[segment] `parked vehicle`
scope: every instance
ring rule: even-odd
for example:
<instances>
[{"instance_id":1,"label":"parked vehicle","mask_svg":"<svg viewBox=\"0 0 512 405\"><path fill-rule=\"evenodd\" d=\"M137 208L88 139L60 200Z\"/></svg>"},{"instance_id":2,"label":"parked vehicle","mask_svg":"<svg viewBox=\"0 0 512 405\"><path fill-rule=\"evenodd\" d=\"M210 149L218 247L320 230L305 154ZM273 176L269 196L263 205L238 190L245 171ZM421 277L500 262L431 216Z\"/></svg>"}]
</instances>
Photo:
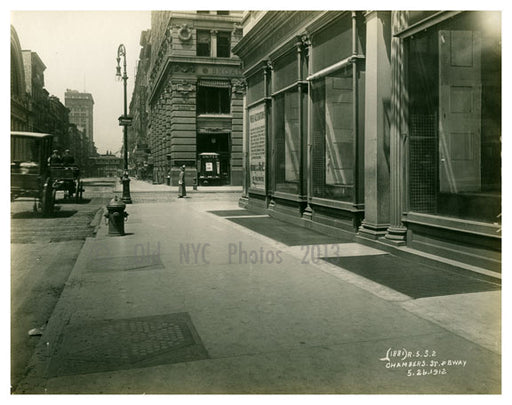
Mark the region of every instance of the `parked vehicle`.
<instances>
[{"instance_id":1,"label":"parked vehicle","mask_svg":"<svg viewBox=\"0 0 512 405\"><path fill-rule=\"evenodd\" d=\"M56 190L60 190L64 191L64 198L75 198L76 202L80 202L83 195L83 185L80 176L80 170L78 166L50 165L51 177L53 180L53 188Z\"/></svg>"},{"instance_id":2,"label":"parked vehicle","mask_svg":"<svg viewBox=\"0 0 512 405\"><path fill-rule=\"evenodd\" d=\"M83 189L78 167L67 167L49 158L52 154L53 135L44 133L24 132L11 132L11 201L21 198L34 198L34 212L41 210L44 215L49 215L53 212L57 190L64 190L67 196L74 196L78 200L82 198Z\"/></svg>"},{"instance_id":3,"label":"parked vehicle","mask_svg":"<svg viewBox=\"0 0 512 405\"><path fill-rule=\"evenodd\" d=\"M52 181L48 158L51 154L53 137L51 134L24 132L11 132L11 202L20 197L34 197L34 211L41 209L44 214L52 214L55 200L55 191L52 186Z\"/></svg>"}]
</instances>

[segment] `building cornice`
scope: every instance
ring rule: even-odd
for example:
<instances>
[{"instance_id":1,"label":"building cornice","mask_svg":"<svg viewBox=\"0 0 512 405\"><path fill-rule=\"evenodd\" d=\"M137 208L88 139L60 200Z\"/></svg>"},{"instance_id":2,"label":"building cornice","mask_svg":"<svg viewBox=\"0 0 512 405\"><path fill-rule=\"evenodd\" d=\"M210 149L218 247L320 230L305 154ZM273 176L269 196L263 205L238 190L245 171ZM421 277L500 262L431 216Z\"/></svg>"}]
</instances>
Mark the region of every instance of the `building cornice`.
<instances>
[{"instance_id":1,"label":"building cornice","mask_svg":"<svg viewBox=\"0 0 512 405\"><path fill-rule=\"evenodd\" d=\"M274 11L266 13L240 41L233 49L233 53L236 53L245 62L250 54L255 58L250 58L254 63L245 71L251 71L258 66L261 60L277 58L287 52L287 48L295 44L297 36L305 34L310 35L324 27L343 15L350 13L350 11ZM280 38L280 41L273 41L272 38Z\"/></svg>"}]
</instances>

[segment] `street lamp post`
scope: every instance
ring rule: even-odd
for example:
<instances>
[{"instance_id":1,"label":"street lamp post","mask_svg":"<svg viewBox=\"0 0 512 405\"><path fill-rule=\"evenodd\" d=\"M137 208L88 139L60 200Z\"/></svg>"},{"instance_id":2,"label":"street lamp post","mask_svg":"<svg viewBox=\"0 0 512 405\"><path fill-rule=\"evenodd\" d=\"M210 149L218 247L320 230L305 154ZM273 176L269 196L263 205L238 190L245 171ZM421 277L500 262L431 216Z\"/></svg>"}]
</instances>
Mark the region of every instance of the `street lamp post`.
<instances>
[{"instance_id":1,"label":"street lamp post","mask_svg":"<svg viewBox=\"0 0 512 405\"><path fill-rule=\"evenodd\" d=\"M117 57L117 62L116 75L118 78L122 78L124 86L124 111L123 116L119 117L119 125L123 126L124 134L124 171L122 179L123 189L122 201L127 204L131 204L132 200L130 194L130 181L128 171L128 128L131 124L131 118L127 114L127 81L128 77L126 71L126 51L125 47L122 43L118 48ZM121 77L121 65L120 67L121 55L123 58L123 73Z\"/></svg>"}]
</instances>

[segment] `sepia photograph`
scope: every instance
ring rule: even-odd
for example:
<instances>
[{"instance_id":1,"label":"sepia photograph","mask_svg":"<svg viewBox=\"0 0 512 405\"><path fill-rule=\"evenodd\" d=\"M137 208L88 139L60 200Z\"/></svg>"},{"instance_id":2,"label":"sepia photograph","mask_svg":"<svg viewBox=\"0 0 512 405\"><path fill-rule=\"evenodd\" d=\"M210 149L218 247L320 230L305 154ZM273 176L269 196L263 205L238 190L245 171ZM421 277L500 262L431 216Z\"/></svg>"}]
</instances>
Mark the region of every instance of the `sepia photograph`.
<instances>
[{"instance_id":1,"label":"sepia photograph","mask_svg":"<svg viewBox=\"0 0 512 405\"><path fill-rule=\"evenodd\" d=\"M438 395L502 395L502 159L502 32L504 11L496 4L443 5L434 4L360 4L364 10L339 10L349 3L246 4L220 2L129 4L134 9L70 9L70 4L44 10L38 5L10 4L10 154L10 181L10 219L5 231L6 317L11 339L2 346L10 355L4 383L10 397L37 394L148 394L299 395ZM208 11L214 5L226 11Z\"/></svg>"}]
</instances>

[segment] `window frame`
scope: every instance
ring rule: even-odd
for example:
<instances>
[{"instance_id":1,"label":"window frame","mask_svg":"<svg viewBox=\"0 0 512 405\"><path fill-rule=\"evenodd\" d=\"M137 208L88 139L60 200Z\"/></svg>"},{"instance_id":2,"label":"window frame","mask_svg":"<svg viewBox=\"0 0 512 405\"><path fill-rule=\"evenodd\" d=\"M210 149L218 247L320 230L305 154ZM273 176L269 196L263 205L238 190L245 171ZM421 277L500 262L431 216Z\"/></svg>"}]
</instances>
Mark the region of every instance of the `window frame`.
<instances>
[{"instance_id":1,"label":"window frame","mask_svg":"<svg viewBox=\"0 0 512 405\"><path fill-rule=\"evenodd\" d=\"M229 31L218 31L217 33L216 50L216 56L219 57L226 58L230 58L231 56L231 32ZM221 44L221 43L220 39L223 37L227 38L226 44ZM221 51L225 51L225 55L220 55Z\"/></svg>"},{"instance_id":2,"label":"window frame","mask_svg":"<svg viewBox=\"0 0 512 405\"><path fill-rule=\"evenodd\" d=\"M196 112L198 116L203 115L231 115L231 91L230 87L214 87L197 85L197 91ZM227 93L223 96L227 99L223 100L222 93L225 91ZM213 101L208 96L217 98L217 100ZM216 90L218 94L207 94L212 93ZM200 92L204 92L206 94L200 94ZM216 106L210 109L212 105Z\"/></svg>"},{"instance_id":3,"label":"window frame","mask_svg":"<svg viewBox=\"0 0 512 405\"><path fill-rule=\"evenodd\" d=\"M196 32L196 56L205 57L210 57L211 55L212 49L211 42L212 44L210 30L200 29L199 28ZM203 35L208 38L206 41L200 41L200 35ZM207 47L207 53L206 50L206 45ZM202 48L205 47L204 49Z\"/></svg>"}]
</instances>

